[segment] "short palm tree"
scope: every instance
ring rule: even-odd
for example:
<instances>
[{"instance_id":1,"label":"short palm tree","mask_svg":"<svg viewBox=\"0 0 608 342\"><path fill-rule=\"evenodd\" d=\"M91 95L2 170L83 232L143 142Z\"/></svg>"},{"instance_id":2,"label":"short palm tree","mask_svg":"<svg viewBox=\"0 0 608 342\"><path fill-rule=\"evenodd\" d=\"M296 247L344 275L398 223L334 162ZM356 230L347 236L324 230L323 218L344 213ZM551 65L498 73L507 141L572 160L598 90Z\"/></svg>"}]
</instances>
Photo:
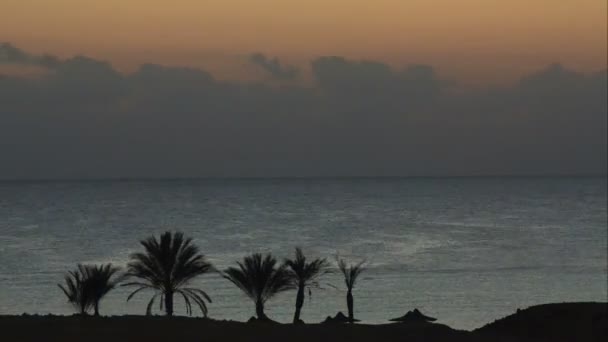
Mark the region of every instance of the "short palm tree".
<instances>
[{"instance_id":1,"label":"short palm tree","mask_svg":"<svg viewBox=\"0 0 608 342\"><path fill-rule=\"evenodd\" d=\"M68 272L65 278L66 285L58 284L68 299L79 311L81 315L86 315L91 308L93 308L95 316L99 316L99 305L101 300L105 295L116 287L120 279L114 275L118 274L119 268L111 265L113 264L91 265L84 265L78 264L76 270Z\"/></svg>"},{"instance_id":2,"label":"short palm tree","mask_svg":"<svg viewBox=\"0 0 608 342\"><path fill-rule=\"evenodd\" d=\"M328 264L326 259L317 259L307 262L306 258L300 248L296 248L295 253L295 258L286 260L285 264L289 269L292 280L297 288L296 305L293 321L294 324L301 322L300 317L301 310L304 303L305 289L308 288L310 294L310 289L319 287L317 280L320 276L328 272Z\"/></svg>"},{"instance_id":3,"label":"short palm tree","mask_svg":"<svg viewBox=\"0 0 608 342\"><path fill-rule=\"evenodd\" d=\"M84 277L83 267L85 266L79 264L76 270L68 272L65 276L65 286L61 284L57 284L67 298L69 303L73 305L78 310L81 315L86 315L92 305L87 295L84 290Z\"/></svg>"},{"instance_id":4,"label":"short palm tree","mask_svg":"<svg viewBox=\"0 0 608 342\"><path fill-rule=\"evenodd\" d=\"M112 266L112 264L103 264L101 265L94 265L87 268L88 272L87 280L85 282L85 287L88 287L91 292L93 304L94 314L95 316L99 316L99 305L101 300L105 295L116 287L120 281L120 277L114 276L119 272L120 268Z\"/></svg>"},{"instance_id":5,"label":"short palm tree","mask_svg":"<svg viewBox=\"0 0 608 342\"><path fill-rule=\"evenodd\" d=\"M347 296L348 318L350 323L354 323L354 299L352 293L353 289L360 274L364 271L364 267L365 261L362 261L356 264L347 265L346 261L343 259L338 259L338 266L341 272L343 273L346 287L347 287Z\"/></svg>"},{"instance_id":6,"label":"short palm tree","mask_svg":"<svg viewBox=\"0 0 608 342\"><path fill-rule=\"evenodd\" d=\"M264 312L264 306L267 301L275 295L279 293L293 288L292 278L284 265L277 266L277 260L271 254L267 254L265 257L258 253L245 257L242 262L237 262L238 267L230 267L224 271L222 275L243 291L255 304L257 319L267 321L269 319Z\"/></svg>"},{"instance_id":7,"label":"short palm tree","mask_svg":"<svg viewBox=\"0 0 608 342\"><path fill-rule=\"evenodd\" d=\"M122 286L135 286L139 287L128 296L127 301L140 291L148 289L155 291L147 306L146 313L150 316L155 299L160 296L160 308L166 312L167 316L172 316L174 311L174 295L178 294L182 296L186 305L187 314L192 315L192 302L198 306L206 318L208 311L205 301L211 302L210 297L202 290L188 286L193 279L210 271L213 267L206 260L204 255L200 253L198 247L192 243L192 238L185 239L182 233L165 232L161 235L159 240L152 236L140 242L145 249L145 253L135 253L131 255L131 261L128 265L126 277L138 279L127 283Z\"/></svg>"}]
</instances>

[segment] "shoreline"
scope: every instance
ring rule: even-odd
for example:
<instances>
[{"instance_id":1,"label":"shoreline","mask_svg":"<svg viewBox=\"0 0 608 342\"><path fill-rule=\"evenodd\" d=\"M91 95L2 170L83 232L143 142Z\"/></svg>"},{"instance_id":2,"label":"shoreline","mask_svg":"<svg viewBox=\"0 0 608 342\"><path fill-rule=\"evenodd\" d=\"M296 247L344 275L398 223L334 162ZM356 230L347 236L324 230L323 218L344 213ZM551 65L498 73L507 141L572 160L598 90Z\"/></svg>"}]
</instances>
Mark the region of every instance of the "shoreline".
<instances>
[{"instance_id":1,"label":"shoreline","mask_svg":"<svg viewBox=\"0 0 608 342\"><path fill-rule=\"evenodd\" d=\"M274 323L251 323L195 317L176 316L171 318L160 316L139 316L135 315L98 317L74 315L70 316L40 315L0 316L0 335L6 341L109 341L239 341L311 341L315 342L330 341L486 341L602 341L608 339L608 302L580 302L544 304L527 308L471 331L457 330L440 323L415 323L359 324L319 323L297 325Z\"/></svg>"}]
</instances>

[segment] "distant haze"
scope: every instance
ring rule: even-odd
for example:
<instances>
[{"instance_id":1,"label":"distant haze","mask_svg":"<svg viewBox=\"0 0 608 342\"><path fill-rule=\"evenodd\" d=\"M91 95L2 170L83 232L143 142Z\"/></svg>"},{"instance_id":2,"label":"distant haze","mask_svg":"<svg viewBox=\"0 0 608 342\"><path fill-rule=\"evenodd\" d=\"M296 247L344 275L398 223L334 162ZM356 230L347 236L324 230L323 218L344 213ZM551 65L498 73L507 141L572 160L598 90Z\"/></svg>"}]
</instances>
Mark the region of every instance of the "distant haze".
<instances>
[{"instance_id":1,"label":"distant haze","mask_svg":"<svg viewBox=\"0 0 608 342\"><path fill-rule=\"evenodd\" d=\"M418 0L406 1L243 1L146 1L4 0L0 5L0 179L234 177L533 175L607 174L607 133L606 0L556 1Z\"/></svg>"}]
</instances>

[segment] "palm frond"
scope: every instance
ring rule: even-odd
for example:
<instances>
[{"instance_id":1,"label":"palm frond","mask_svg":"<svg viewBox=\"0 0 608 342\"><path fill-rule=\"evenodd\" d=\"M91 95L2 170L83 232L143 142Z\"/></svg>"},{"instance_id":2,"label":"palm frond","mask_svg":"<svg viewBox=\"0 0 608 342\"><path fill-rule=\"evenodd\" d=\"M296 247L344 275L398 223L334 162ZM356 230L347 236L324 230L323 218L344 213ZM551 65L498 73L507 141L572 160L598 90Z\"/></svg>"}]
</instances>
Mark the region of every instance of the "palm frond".
<instances>
[{"instance_id":1,"label":"palm frond","mask_svg":"<svg viewBox=\"0 0 608 342\"><path fill-rule=\"evenodd\" d=\"M239 288L249 297L253 300L264 303L275 295L279 293L293 288L293 284L289 273L284 265L276 267L277 261L271 254L264 255L256 253L244 258L242 262L237 262L238 267L230 267L222 273L223 277L230 281Z\"/></svg>"},{"instance_id":2,"label":"palm frond","mask_svg":"<svg viewBox=\"0 0 608 342\"><path fill-rule=\"evenodd\" d=\"M186 310L187 314L191 316L192 315L192 311L191 304L189 298L189 296L185 294L185 292L181 290L178 290L177 293L181 294L183 298L186 305Z\"/></svg>"},{"instance_id":3,"label":"palm frond","mask_svg":"<svg viewBox=\"0 0 608 342\"><path fill-rule=\"evenodd\" d=\"M188 310L190 315L192 314L191 305L191 301L198 305L201 311L206 318L208 311L205 300L212 302L211 301L208 295L199 289L187 288L176 291L182 295L187 305Z\"/></svg>"},{"instance_id":4,"label":"palm frond","mask_svg":"<svg viewBox=\"0 0 608 342\"><path fill-rule=\"evenodd\" d=\"M316 280L321 276L329 272L329 264L325 258L321 259L315 259L310 262L308 262L301 249L302 248L297 247L295 253L295 259L286 259L285 264L288 268L295 285L303 287L313 287L317 288L320 286Z\"/></svg>"},{"instance_id":5,"label":"palm frond","mask_svg":"<svg viewBox=\"0 0 608 342\"><path fill-rule=\"evenodd\" d=\"M359 276L365 269L365 260L361 261L356 264L352 264L348 265L344 259L338 259L338 266L344 277L345 283L348 290L352 290L354 287Z\"/></svg>"},{"instance_id":6,"label":"palm frond","mask_svg":"<svg viewBox=\"0 0 608 342\"><path fill-rule=\"evenodd\" d=\"M141 287L135 290L131 293L129 294L127 298L127 302L131 300L136 294L146 289L149 289L153 287L146 285L142 285ZM129 284L133 284L135 283L131 283ZM125 285L126 287L126 284Z\"/></svg>"},{"instance_id":7,"label":"palm frond","mask_svg":"<svg viewBox=\"0 0 608 342\"><path fill-rule=\"evenodd\" d=\"M157 292L150 300L147 306L146 311L146 315L151 315L152 311L152 307L156 298L157 298L158 294ZM162 299L161 302L162 304Z\"/></svg>"}]
</instances>

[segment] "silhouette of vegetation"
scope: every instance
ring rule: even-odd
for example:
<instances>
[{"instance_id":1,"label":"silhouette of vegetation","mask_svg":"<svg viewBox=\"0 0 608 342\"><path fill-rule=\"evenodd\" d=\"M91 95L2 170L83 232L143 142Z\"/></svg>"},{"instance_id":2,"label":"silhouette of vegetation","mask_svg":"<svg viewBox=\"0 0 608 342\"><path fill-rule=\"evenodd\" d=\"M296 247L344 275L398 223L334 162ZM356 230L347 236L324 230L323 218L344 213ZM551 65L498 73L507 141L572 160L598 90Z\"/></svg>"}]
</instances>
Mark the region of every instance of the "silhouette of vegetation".
<instances>
[{"instance_id":1,"label":"silhouette of vegetation","mask_svg":"<svg viewBox=\"0 0 608 342\"><path fill-rule=\"evenodd\" d=\"M267 254L264 258L261 254L257 253L250 256L245 257L242 262L237 262L238 267L230 267L223 272L223 276L234 284L239 288L254 302L257 318L263 321L270 321L264 312L264 306L267 301L275 295L281 292L288 290L293 289L293 284L292 279L285 265L281 265L277 266L277 260L271 254Z\"/></svg>"},{"instance_id":2,"label":"silhouette of vegetation","mask_svg":"<svg viewBox=\"0 0 608 342\"><path fill-rule=\"evenodd\" d=\"M191 238L184 239L183 233L176 233L166 232L161 235L159 241L153 236L139 242L144 247L145 253L132 253L126 276L139 279L123 285L139 287L128 296L127 301L139 292L147 289L155 291L147 306L146 314L150 315L156 298L160 297L160 309L165 311L167 316L172 316L174 312L174 295L179 295L183 297L188 315L192 315L192 304L197 304L204 316L207 316L208 310L205 301L211 303L211 299L203 290L188 286L191 281L197 277L206 273L212 269L211 264L207 262L204 255L199 252L199 248L193 244Z\"/></svg>"},{"instance_id":3,"label":"silhouette of vegetation","mask_svg":"<svg viewBox=\"0 0 608 342\"><path fill-rule=\"evenodd\" d=\"M295 258L286 260L284 264L288 267L293 282L297 289L296 306L293 320L293 324L302 322L300 319L301 310L304 303L305 291L308 287L309 293L311 293L311 288L319 288L318 277L328 272L328 264L326 259L317 259L307 262L306 258L300 248L296 248L295 253Z\"/></svg>"},{"instance_id":4,"label":"silhouette of vegetation","mask_svg":"<svg viewBox=\"0 0 608 342\"><path fill-rule=\"evenodd\" d=\"M346 296L348 311L348 319L350 323L355 323L354 314L354 300L352 292L356 283L357 279L360 275L365 269L364 267L365 261L362 261L356 264L352 264L348 265L344 259L338 259L338 266L340 270L344 276L345 284L347 288L347 298Z\"/></svg>"},{"instance_id":5,"label":"silhouette of vegetation","mask_svg":"<svg viewBox=\"0 0 608 342\"><path fill-rule=\"evenodd\" d=\"M66 285L58 284L58 285L65 295L70 303L78 310L81 315L86 315L90 308L91 304L84 292L84 285L83 287L84 280L84 276L81 271L83 266L79 264L77 269L74 271L69 271L64 277Z\"/></svg>"},{"instance_id":6,"label":"silhouette of vegetation","mask_svg":"<svg viewBox=\"0 0 608 342\"><path fill-rule=\"evenodd\" d=\"M105 295L116 287L120 281L119 277L115 277L120 268L112 266L112 264L92 265L86 265L78 264L76 270L68 272L65 277L65 285L57 284L69 300L68 301L78 309L80 314L86 315L92 307L95 316L99 316L99 305L101 300Z\"/></svg>"},{"instance_id":7,"label":"silhouette of vegetation","mask_svg":"<svg viewBox=\"0 0 608 342\"><path fill-rule=\"evenodd\" d=\"M99 305L101 300L105 295L116 287L122 278L114 276L119 272L120 268L112 266L112 264L103 264L101 265L95 265L91 267L87 267L88 275L85 283L85 287L88 287L91 292L93 304L94 314L95 316L99 316Z\"/></svg>"}]
</instances>

